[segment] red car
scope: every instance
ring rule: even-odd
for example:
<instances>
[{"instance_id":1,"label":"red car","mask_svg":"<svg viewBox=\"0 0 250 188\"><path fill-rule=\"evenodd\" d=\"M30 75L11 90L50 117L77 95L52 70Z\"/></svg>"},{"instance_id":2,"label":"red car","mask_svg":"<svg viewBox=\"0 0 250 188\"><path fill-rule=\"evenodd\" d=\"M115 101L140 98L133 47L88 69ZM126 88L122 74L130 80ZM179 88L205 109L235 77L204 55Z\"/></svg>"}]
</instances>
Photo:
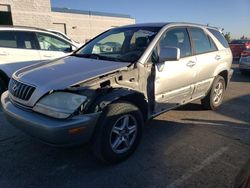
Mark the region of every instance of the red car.
<instances>
[{"instance_id":1,"label":"red car","mask_svg":"<svg viewBox=\"0 0 250 188\"><path fill-rule=\"evenodd\" d=\"M233 58L239 58L241 57L241 53L245 50L248 49L250 49L250 40L234 40L229 44L233 55Z\"/></svg>"}]
</instances>

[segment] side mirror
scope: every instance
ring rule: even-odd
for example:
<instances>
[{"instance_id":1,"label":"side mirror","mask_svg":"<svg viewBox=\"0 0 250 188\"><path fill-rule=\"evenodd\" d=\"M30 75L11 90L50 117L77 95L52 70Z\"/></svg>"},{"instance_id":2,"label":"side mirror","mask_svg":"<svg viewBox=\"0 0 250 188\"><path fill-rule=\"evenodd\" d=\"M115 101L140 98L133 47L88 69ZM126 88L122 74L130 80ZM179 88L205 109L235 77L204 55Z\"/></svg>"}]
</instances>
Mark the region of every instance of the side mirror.
<instances>
[{"instance_id":1,"label":"side mirror","mask_svg":"<svg viewBox=\"0 0 250 188\"><path fill-rule=\"evenodd\" d=\"M74 52L76 49L76 47L72 45L68 48L63 49L63 52L67 53Z\"/></svg>"},{"instance_id":2,"label":"side mirror","mask_svg":"<svg viewBox=\"0 0 250 188\"><path fill-rule=\"evenodd\" d=\"M180 58L180 50L179 48L166 46L167 47L161 47L159 50L159 63L162 63L166 61L178 61Z\"/></svg>"},{"instance_id":3,"label":"side mirror","mask_svg":"<svg viewBox=\"0 0 250 188\"><path fill-rule=\"evenodd\" d=\"M76 51L78 49L76 47L72 45L71 47L71 51Z\"/></svg>"}]
</instances>

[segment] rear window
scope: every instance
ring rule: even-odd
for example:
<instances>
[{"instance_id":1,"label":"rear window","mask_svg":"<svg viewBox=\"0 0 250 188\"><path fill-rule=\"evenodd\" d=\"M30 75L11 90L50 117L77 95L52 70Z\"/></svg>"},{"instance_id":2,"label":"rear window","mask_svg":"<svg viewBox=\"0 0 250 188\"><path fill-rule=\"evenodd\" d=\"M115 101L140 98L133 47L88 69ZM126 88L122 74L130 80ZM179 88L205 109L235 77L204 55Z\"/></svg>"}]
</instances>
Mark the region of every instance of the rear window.
<instances>
[{"instance_id":1,"label":"rear window","mask_svg":"<svg viewBox=\"0 0 250 188\"><path fill-rule=\"evenodd\" d=\"M29 32L13 31L0 31L0 47L13 48L30 49L36 49L35 43L34 40L34 34Z\"/></svg>"},{"instance_id":2,"label":"rear window","mask_svg":"<svg viewBox=\"0 0 250 188\"><path fill-rule=\"evenodd\" d=\"M14 32L10 32L2 31L0 33L0 47L15 48L17 48L17 41L16 36Z\"/></svg>"},{"instance_id":3,"label":"rear window","mask_svg":"<svg viewBox=\"0 0 250 188\"><path fill-rule=\"evenodd\" d=\"M208 29L214 36L215 38L216 36L217 40L219 40L220 43L226 48L230 47L229 46L228 42L227 41L220 31L213 29Z\"/></svg>"}]
</instances>

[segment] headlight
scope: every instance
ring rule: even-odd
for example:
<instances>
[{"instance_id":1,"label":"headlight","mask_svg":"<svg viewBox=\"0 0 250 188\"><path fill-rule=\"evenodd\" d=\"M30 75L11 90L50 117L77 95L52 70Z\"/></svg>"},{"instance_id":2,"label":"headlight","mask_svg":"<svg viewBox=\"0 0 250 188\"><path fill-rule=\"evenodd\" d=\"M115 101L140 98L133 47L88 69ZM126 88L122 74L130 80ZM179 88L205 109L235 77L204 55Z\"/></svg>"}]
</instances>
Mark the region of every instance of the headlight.
<instances>
[{"instance_id":1,"label":"headlight","mask_svg":"<svg viewBox=\"0 0 250 188\"><path fill-rule=\"evenodd\" d=\"M76 109L80 107L80 105L88 98L85 96L64 92L56 92L46 96L39 100L39 101L33 108L33 110L42 114L52 117L62 119L68 118L71 114L75 112Z\"/></svg>"}]
</instances>

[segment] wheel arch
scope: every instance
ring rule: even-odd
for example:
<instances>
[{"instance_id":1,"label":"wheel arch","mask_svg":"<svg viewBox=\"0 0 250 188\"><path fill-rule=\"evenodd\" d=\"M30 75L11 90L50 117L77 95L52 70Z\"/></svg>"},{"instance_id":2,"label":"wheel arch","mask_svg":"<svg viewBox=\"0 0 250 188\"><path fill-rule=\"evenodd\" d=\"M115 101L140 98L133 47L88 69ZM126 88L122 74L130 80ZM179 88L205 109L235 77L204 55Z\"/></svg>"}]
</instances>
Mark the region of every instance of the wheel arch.
<instances>
[{"instance_id":1,"label":"wheel arch","mask_svg":"<svg viewBox=\"0 0 250 188\"><path fill-rule=\"evenodd\" d=\"M229 74L227 70L222 70L224 71L221 71L218 75L223 77L225 81L225 86L227 89L228 81L228 74Z\"/></svg>"},{"instance_id":2,"label":"wheel arch","mask_svg":"<svg viewBox=\"0 0 250 188\"><path fill-rule=\"evenodd\" d=\"M99 97L92 103L87 111L89 112L100 111L102 110L110 104L115 102L118 101L126 101L138 107L142 114L145 121L147 120L148 116L148 104L145 98L144 94L140 93L140 92L123 88L119 89L113 89L107 93L104 94Z\"/></svg>"},{"instance_id":3,"label":"wheel arch","mask_svg":"<svg viewBox=\"0 0 250 188\"><path fill-rule=\"evenodd\" d=\"M219 68L218 66L214 73L214 77L218 76L218 75L223 77L225 81L225 87L227 88L229 80L229 75L230 69L227 69L225 66L225 64L220 64Z\"/></svg>"},{"instance_id":4,"label":"wheel arch","mask_svg":"<svg viewBox=\"0 0 250 188\"><path fill-rule=\"evenodd\" d=\"M4 71L0 70L0 79L5 83L5 87L4 85L5 89L7 89L9 81L10 80L6 73Z\"/></svg>"}]
</instances>

